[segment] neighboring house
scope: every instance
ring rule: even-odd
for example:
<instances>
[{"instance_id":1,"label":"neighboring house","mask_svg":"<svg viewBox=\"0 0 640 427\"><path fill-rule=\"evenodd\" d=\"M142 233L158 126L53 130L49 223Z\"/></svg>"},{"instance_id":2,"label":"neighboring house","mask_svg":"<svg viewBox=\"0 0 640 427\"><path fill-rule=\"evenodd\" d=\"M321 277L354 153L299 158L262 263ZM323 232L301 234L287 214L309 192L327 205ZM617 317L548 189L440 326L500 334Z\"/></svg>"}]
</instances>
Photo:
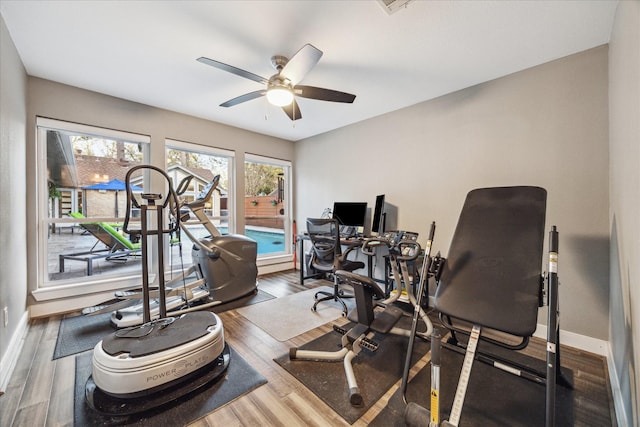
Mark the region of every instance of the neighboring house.
<instances>
[{"instance_id":1,"label":"neighboring house","mask_svg":"<svg viewBox=\"0 0 640 427\"><path fill-rule=\"evenodd\" d=\"M63 218L70 212L80 211L87 217L103 217L122 216L126 209L126 191L98 190L86 189L90 186L115 180L125 181L127 170L139 163L112 158L75 154L72 159L67 159L65 170L73 171L73 174L67 173L58 173L51 177L61 184L56 187L60 197L52 200L51 212L53 217ZM188 167L173 164L166 170L175 187L187 174L195 177L182 197L189 201L194 200L201 190L213 179L214 175L212 171L202 168ZM219 216L222 210L226 210L227 191L219 186L214 194L211 206L211 215ZM142 177L131 179L131 184L143 188Z\"/></svg>"}]
</instances>

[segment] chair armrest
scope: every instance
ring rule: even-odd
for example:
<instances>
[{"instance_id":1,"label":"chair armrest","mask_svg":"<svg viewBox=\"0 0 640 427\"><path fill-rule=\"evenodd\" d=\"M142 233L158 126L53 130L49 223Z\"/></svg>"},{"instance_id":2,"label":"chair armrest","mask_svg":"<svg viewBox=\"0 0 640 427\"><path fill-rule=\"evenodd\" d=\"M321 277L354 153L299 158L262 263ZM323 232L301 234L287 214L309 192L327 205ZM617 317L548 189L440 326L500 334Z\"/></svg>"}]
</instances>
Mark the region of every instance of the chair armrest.
<instances>
[{"instance_id":1,"label":"chair armrest","mask_svg":"<svg viewBox=\"0 0 640 427\"><path fill-rule=\"evenodd\" d=\"M347 258L348 254L354 250L354 249L359 248L363 245L361 241L355 241L345 245L347 246L346 250L339 256L340 261L344 261L348 259Z\"/></svg>"}]
</instances>

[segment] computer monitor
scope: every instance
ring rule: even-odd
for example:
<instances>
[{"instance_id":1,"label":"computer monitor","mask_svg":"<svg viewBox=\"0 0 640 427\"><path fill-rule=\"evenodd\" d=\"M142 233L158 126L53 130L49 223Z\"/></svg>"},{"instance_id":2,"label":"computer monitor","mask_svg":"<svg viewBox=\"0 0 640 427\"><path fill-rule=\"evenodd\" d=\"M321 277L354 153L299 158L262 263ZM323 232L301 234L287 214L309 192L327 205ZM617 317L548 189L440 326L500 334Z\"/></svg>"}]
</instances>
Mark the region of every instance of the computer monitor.
<instances>
[{"instance_id":1,"label":"computer monitor","mask_svg":"<svg viewBox=\"0 0 640 427\"><path fill-rule=\"evenodd\" d=\"M385 214L384 210L385 202L385 194L376 196L376 200L374 212L372 226L372 232L380 235L384 233L385 223Z\"/></svg>"},{"instance_id":2,"label":"computer monitor","mask_svg":"<svg viewBox=\"0 0 640 427\"><path fill-rule=\"evenodd\" d=\"M364 228L367 206L367 202L335 202L333 208L333 218L338 220L341 225L360 228Z\"/></svg>"}]
</instances>

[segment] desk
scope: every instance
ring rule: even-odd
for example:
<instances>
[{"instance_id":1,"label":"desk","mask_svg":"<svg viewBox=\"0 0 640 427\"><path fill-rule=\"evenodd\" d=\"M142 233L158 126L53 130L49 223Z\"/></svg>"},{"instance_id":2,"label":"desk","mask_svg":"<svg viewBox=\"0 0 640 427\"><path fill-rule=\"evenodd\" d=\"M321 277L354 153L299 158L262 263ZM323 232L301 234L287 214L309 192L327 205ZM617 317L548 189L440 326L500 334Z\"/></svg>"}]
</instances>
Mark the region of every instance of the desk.
<instances>
[{"instance_id":1,"label":"desk","mask_svg":"<svg viewBox=\"0 0 640 427\"><path fill-rule=\"evenodd\" d=\"M300 284L304 286L304 280L308 279L321 277L325 273L321 272L308 272L311 274L305 275L306 260L304 250L304 241L310 241L309 235L305 233L297 236L297 240L299 245L300 273ZM350 249L355 247L362 246L365 238L359 237L354 238L347 238L341 239L341 245L346 246ZM367 269L369 278L373 278L373 264L371 261L371 256L367 255Z\"/></svg>"}]
</instances>

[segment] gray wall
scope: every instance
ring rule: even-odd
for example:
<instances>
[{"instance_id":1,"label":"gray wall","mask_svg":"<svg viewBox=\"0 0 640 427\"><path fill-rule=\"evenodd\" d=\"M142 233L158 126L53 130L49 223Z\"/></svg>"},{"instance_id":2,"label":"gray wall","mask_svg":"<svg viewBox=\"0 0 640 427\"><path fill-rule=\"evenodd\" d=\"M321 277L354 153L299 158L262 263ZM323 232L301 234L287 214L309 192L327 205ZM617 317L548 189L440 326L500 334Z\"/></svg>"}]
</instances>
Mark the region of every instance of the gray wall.
<instances>
[{"instance_id":1,"label":"gray wall","mask_svg":"<svg viewBox=\"0 0 640 427\"><path fill-rule=\"evenodd\" d=\"M430 222L436 220L437 227L434 248L445 255L466 193L474 188L490 186L537 185L548 190L547 229L556 224L560 233L561 329L608 341L609 275L608 170L607 45L567 57L303 141L296 144L295 192L297 222L303 225L306 217L319 215L335 201L366 201L373 207L376 195L384 193L387 201L398 208L397 228L419 232L424 245ZM546 310L541 310L540 323L546 323Z\"/></svg>"},{"instance_id":2,"label":"gray wall","mask_svg":"<svg viewBox=\"0 0 640 427\"><path fill-rule=\"evenodd\" d=\"M6 27L4 19L0 16L0 105L0 280L0 310L7 306L9 311L8 328L0 321L0 360L4 359L9 344L16 331L21 318L26 312L27 269L25 207L26 184L24 178L25 159L27 75Z\"/></svg>"},{"instance_id":3,"label":"gray wall","mask_svg":"<svg viewBox=\"0 0 640 427\"><path fill-rule=\"evenodd\" d=\"M639 404L640 376L637 371L640 366L640 2L622 1L618 6L611 38L609 59L610 147L610 222L611 242L610 339L615 370L611 373L619 387L624 403L624 411L618 410L626 415L627 425L640 425L640 409Z\"/></svg>"}]
</instances>

